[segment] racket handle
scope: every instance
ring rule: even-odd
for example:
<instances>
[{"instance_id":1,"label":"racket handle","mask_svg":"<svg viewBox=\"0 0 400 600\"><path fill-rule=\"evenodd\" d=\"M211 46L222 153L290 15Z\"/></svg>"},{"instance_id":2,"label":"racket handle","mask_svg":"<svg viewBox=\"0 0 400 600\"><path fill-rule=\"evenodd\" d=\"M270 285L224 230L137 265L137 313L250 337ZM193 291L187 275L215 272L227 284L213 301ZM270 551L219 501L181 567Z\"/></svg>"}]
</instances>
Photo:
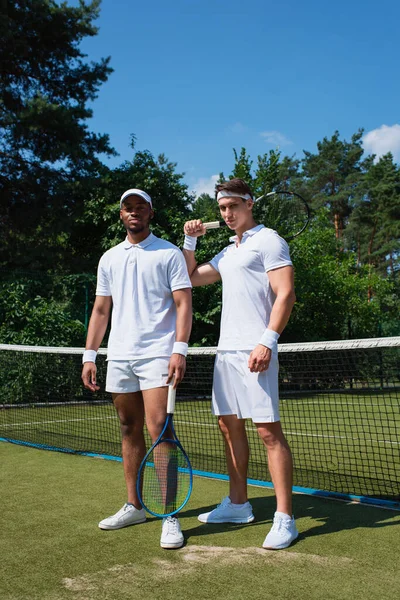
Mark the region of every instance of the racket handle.
<instances>
[{"instance_id":1,"label":"racket handle","mask_svg":"<svg viewBox=\"0 0 400 600\"><path fill-rule=\"evenodd\" d=\"M167 410L167 414L172 414L174 413L175 405L176 394L176 390L172 385L168 385L168 393Z\"/></svg>"},{"instance_id":2,"label":"racket handle","mask_svg":"<svg viewBox=\"0 0 400 600\"><path fill-rule=\"evenodd\" d=\"M203 226L206 230L211 229L216 229L227 225L226 224L224 221L212 221L214 222L209 222L203 223Z\"/></svg>"}]
</instances>

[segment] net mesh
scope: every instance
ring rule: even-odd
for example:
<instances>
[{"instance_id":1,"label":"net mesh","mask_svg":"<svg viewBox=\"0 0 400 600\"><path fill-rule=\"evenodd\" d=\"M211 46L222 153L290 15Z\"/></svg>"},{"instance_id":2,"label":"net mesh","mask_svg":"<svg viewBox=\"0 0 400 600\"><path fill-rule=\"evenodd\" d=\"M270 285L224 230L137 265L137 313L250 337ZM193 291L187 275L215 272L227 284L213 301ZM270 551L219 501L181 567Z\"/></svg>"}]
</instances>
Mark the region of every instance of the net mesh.
<instances>
[{"instance_id":1,"label":"net mesh","mask_svg":"<svg viewBox=\"0 0 400 600\"><path fill-rule=\"evenodd\" d=\"M294 465L294 486L392 500L400 500L400 395L400 337L394 338L279 346L281 414L282 426L293 453ZM54 448L59 450L121 456L121 442L118 420L109 395L103 391L93 394L83 389L80 378L82 349L18 347L2 345L0 349L0 437L6 440ZM215 418L209 413L215 348L191 349L187 362L187 373L178 390L174 422L177 434L189 457L194 470L218 474L226 474L223 440ZM249 420L246 424L250 449L249 478L261 481L270 481L266 455L253 424ZM104 389L106 370L105 352L98 356L98 380Z\"/></svg>"}]
</instances>

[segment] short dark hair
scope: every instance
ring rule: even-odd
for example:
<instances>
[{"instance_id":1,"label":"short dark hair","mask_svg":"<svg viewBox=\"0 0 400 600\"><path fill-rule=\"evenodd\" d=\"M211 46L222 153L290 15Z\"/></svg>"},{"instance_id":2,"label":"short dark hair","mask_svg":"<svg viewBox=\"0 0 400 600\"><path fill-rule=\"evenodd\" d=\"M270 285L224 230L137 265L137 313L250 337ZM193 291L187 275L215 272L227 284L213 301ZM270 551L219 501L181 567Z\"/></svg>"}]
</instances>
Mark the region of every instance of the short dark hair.
<instances>
[{"instance_id":1,"label":"short dark hair","mask_svg":"<svg viewBox=\"0 0 400 600\"><path fill-rule=\"evenodd\" d=\"M221 191L228 191L232 193L236 192L240 195L249 194L253 199L253 195L251 190L247 183L243 180L238 178L234 178L229 180L222 183L216 185L216 195Z\"/></svg>"}]
</instances>

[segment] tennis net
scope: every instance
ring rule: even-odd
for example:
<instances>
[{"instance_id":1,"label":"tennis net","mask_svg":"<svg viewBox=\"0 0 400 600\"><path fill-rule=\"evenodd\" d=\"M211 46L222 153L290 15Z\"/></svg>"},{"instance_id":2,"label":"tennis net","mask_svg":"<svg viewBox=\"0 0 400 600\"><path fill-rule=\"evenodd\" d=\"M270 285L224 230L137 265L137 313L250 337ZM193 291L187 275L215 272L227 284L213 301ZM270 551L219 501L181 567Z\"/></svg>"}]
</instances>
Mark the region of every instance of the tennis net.
<instances>
[{"instance_id":1,"label":"tennis net","mask_svg":"<svg viewBox=\"0 0 400 600\"><path fill-rule=\"evenodd\" d=\"M345 494L400 506L400 337L362 340L279 345L281 414L282 425L292 450L294 462L294 484L298 489L337 495ZM102 386L100 393L92 394L83 388L80 377L82 349L0 345L0 436L2 440L69 452L89 453L118 458L121 454L119 425L109 394L103 391L106 371L106 350L100 350L98 361L98 380ZM191 348L188 356L185 380L179 387L174 421L178 435L190 458L196 473L223 476L226 472L223 441L216 422L210 411L213 365L216 348ZM250 450L249 479L261 482L270 481L265 451L252 423L247 421Z\"/></svg>"}]
</instances>

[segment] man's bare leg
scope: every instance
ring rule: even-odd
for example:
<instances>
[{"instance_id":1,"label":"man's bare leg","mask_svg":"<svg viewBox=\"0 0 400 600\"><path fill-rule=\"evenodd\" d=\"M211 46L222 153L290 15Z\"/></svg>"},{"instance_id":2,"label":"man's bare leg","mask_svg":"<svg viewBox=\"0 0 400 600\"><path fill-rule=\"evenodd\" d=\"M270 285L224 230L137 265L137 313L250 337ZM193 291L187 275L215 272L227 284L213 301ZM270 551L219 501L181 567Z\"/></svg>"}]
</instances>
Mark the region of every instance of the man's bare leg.
<instances>
[{"instance_id":1,"label":"man's bare leg","mask_svg":"<svg viewBox=\"0 0 400 600\"><path fill-rule=\"evenodd\" d=\"M130 503L138 509L142 508L137 495L136 486L137 477L140 465L146 453L146 446L143 432L144 422L144 409L142 393L140 392L128 393L112 394L113 401L119 417L122 440L122 452L124 473L127 491L128 503Z\"/></svg>"},{"instance_id":2,"label":"man's bare leg","mask_svg":"<svg viewBox=\"0 0 400 600\"><path fill-rule=\"evenodd\" d=\"M268 457L268 465L275 491L277 504L277 511L292 516L292 498L293 470L292 455L289 447L282 430L280 421L273 423L256 423L257 430L266 448Z\"/></svg>"},{"instance_id":3,"label":"man's bare leg","mask_svg":"<svg viewBox=\"0 0 400 600\"><path fill-rule=\"evenodd\" d=\"M229 477L229 495L230 499L233 504L244 504L247 500L247 473L249 457L249 450L248 441L245 429L245 419L238 419L236 415L225 415L218 418L219 426L224 438L226 458Z\"/></svg>"}]
</instances>

